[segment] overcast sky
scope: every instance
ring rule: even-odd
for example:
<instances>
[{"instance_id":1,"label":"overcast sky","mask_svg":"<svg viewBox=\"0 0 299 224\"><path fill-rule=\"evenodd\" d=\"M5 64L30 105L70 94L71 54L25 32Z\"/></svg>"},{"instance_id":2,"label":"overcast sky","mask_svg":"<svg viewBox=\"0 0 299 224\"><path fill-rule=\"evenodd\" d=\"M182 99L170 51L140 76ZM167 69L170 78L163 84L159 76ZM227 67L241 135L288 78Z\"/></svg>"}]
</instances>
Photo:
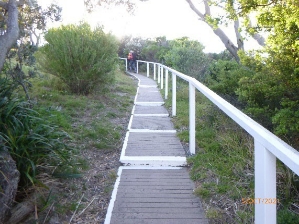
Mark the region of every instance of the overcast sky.
<instances>
[{"instance_id":1,"label":"overcast sky","mask_svg":"<svg viewBox=\"0 0 299 224\"><path fill-rule=\"evenodd\" d=\"M137 5L134 15L129 15L123 6L107 8L101 7L91 14L84 11L84 7L83 0L64 0L57 3L63 7L63 21L65 24L70 23L78 23L79 21L84 19L93 25L99 24L104 26L105 31L110 32L119 37L126 35L130 35L144 37L151 37L166 36L168 40L185 36L186 36L193 40L197 40L205 46L205 52L214 52L219 53L225 49L222 43L208 25L198 19L185 0L149 0L145 2L136 1ZM232 27L229 27L232 29L226 29L228 34L234 41L234 35ZM50 0L39 0L42 5L52 1Z\"/></svg>"}]
</instances>

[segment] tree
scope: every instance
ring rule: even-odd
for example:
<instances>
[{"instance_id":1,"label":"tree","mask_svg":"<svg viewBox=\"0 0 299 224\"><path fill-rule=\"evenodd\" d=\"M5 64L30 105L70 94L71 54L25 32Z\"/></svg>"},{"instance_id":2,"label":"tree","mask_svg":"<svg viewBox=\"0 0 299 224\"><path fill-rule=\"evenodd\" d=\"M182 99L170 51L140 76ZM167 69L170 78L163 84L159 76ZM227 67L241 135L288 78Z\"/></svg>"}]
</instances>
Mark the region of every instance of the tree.
<instances>
[{"instance_id":1,"label":"tree","mask_svg":"<svg viewBox=\"0 0 299 224\"><path fill-rule=\"evenodd\" d=\"M4 65L6 60L15 59L19 63L8 63L4 72L12 77L13 82L14 80L13 87L17 84L22 86L27 94L26 86L24 82L24 74L22 71L22 64L29 62L30 56L27 52L32 52L33 49L26 43L26 39L32 32L35 23L37 29L45 28L45 25L43 26L39 23L37 21L47 17L50 14L45 14L36 19L36 16L41 15L39 10L35 11L35 15L25 16L31 13L35 3L35 0L7 0L5 1L0 1L0 72L3 72ZM3 132L9 130L8 125L9 116L10 117L18 121L18 125L22 123L21 119L17 118L12 112L11 106L8 110L3 110L3 108L8 108L11 104L9 106L9 92L6 88L6 82L3 82L3 77L1 77L0 84L0 100L1 114L0 147L0 185L1 187L0 204L6 206L0 206L0 223L4 222L5 216L9 215L9 210L14 200L17 191L20 174L16 168L16 157L12 158L12 153L7 140L8 135ZM17 115L24 119L29 117L25 113L18 111ZM27 128L23 125L24 129L23 133L26 137L26 132L34 133L31 128ZM12 129L17 130L16 125L13 125ZM13 138L20 135L14 135L10 133ZM31 145L30 149L35 149ZM18 104L16 108L20 108ZM32 111L30 108L28 111ZM19 41L17 45L17 40Z\"/></svg>"},{"instance_id":2,"label":"tree","mask_svg":"<svg viewBox=\"0 0 299 224\"><path fill-rule=\"evenodd\" d=\"M264 47L265 44L265 38L257 32L259 31L258 27L253 27L250 16L243 13L243 9L242 6L243 0L233 0L229 1L215 0L206 0L200 1L202 4L195 4L193 0L186 0L190 7L199 17L199 19L209 25L213 31L220 39L226 48L235 59L238 63L240 59L237 52L244 49L244 43L245 35L249 35L257 41L257 43ZM91 11L96 5L109 4L113 4L117 5L122 4L126 5L129 12L133 13L135 5L133 0L85 0L88 11ZM220 25L225 25L229 23L234 23L235 40L230 39L226 33L220 27ZM217 8L221 10L221 15L212 15L211 10L213 8ZM202 12L198 9L202 8L203 3L204 12ZM147 0L138 0L141 1L149 1Z\"/></svg>"},{"instance_id":3,"label":"tree","mask_svg":"<svg viewBox=\"0 0 299 224\"><path fill-rule=\"evenodd\" d=\"M165 57L170 49L169 43L171 42L165 38L167 37L163 36L161 37L156 37L156 38L152 40L148 40L147 44L146 45L142 50L142 54L147 61L152 61L156 62L165 63Z\"/></svg>"},{"instance_id":4,"label":"tree","mask_svg":"<svg viewBox=\"0 0 299 224\"><path fill-rule=\"evenodd\" d=\"M2 70L6 57L7 53L16 42L19 36L19 31L18 18L19 14L18 7L25 5L25 1L23 1L9 0L8 2L0 1L0 7L2 10L2 14L1 16L4 20L4 16L7 12L7 21L5 29L1 28L0 43L0 71Z\"/></svg>"},{"instance_id":5,"label":"tree","mask_svg":"<svg viewBox=\"0 0 299 224\"><path fill-rule=\"evenodd\" d=\"M238 63L240 60L238 53L239 50L244 50L244 37L241 33L240 23L242 13L240 15L237 11L239 5L238 1L219 1L203 0L202 2L204 5L204 12L201 12L198 8L200 7L194 4L192 0L186 0L190 7L199 17L202 21L206 23L211 27L213 31L220 39L226 48L233 56ZM226 23L225 19L234 22L235 41L231 40L219 26L222 23ZM216 6L221 9L223 13L226 13L226 16L218 17L214 17L211 13L211 5ZM264 46L265 42L264 38L256 32L250 32L251 36L261 45ZM245 29L248 30L252 27L252 24L249 17L246 17L247 25L249 26Z\"/></svg>"},{"instance_id":6,"label":"tree","mask_svg":"<svg viewBox=\"0 0 299 224\"><path fill-rule=\"evenodd\" d=\"M195 78L201 82L204 78L204 74L207 67L208 59L204 52L203 53L204 46L200 43L198 41L190 40L186 37L183 37L170 41L170 48L168 52L165 56L165 61L167 65L181 72L191 76Z\"/></svg>"},{"instance_id":7,"label":"tree","mask_svg":"<svg viewBox=\"0 0 299 224\"><path fill-rule=\"evenodd\" d=\"M299 112L299 74L299 44L298 40L299 30L299 7L292 0L287 1L281 1L273 2L269 5L262 4L262 2L257 1L256 4L244 4L243 7L248 13L252 10L258 9L259 13L258 18L259 26L269 31L269 36L267 42L267 47L261 52L256 52L242 56L242 63L256 72L256 75L251 79L245 79L241 80L243 88L239 90L240 97L248 102L248 107L255 116L267 116L273 126L274 133L284 138L297 148L299 145Z\"/></svg>"},{"instance_id":8,"label":"tree","mask_svg":"<svg viewBox=\"0 0 299 224\"><path fill-rule=\"evenodd\" d=\"M53 4L46 9L42 9L35 0L21 2L9 1L5 4L2 1L2 13L0 19L0 28L1 32L0 37L0 46L2 46L1 57L2 62L0 65L0 71L6 61L5 71L1 71L3 72L23 88L27 98L30 102L30 98L27 87L31 85L26 81L29 79L35 74L36 70L34 65L35 63L35 59L33 55L39 44L40 40L40 36L46 29L47 21L56 21L60 20L61 8ZM15 7L13 12L17 14L16 18L13 23L11 18L13 14L9 8L15 4ZM23 65L27 65L31 68L25 72L23 70Z\"/></svg>"}]
</instances>

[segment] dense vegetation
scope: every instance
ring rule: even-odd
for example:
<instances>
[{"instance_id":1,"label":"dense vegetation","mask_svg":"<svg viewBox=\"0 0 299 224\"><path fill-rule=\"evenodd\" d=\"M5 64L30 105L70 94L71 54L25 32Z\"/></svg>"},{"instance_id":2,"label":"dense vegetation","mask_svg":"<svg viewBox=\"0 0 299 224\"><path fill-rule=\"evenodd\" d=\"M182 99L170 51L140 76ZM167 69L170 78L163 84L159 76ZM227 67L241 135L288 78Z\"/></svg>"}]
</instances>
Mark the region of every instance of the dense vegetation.
<instances>
[{"instance_id":1,"label":"dense vegetation","mask_svg":"<svg viewBox=\"0 0 299 224\"><path fill-rule=\"evenodd\" d=\"M291 0L275 1L266 4L262 1L228 1L226 8L230 21L241 15L244 19L253 12L257 15L257 27L247 26L241 28L253 34L257 31L262 31L268 35L265 47L259 51L245 52L240 50L234 57L226 51L220 54L205 54L201 43L184 37L173 40L162 37L151 39L125 37L118 42L109 34L105 34L101 28L91 29L88 24L70 25L48 30L45 36L47 43L42 47L32 41L32 35L46 31L46 20L59 20L61 8L53 5L46 11L37 6L33 8L26 5L21 11L19 20L21 30L18 43L11 47L0 75L0 153L8 151L15 162L20 174L18 201L32 192L50 188L46 182L54 177L78 177L87 166L79 154L87 148L102 150L114 149L121 141L122 127L116 125L116 118L125 117L131 102L127 94L133 94L130 80L117 70L117 44L119 57L125 57L130 49L136 51L139 59L163 63L197 79L297 149L299 148L299 80L298 59L299 11L298 4ZM241 223L253 223L253 206L248 206L241 203L241 198L254 196L253 143L250 137L202 96L197 94L197 143L198 153L190 159L191 171L191 178L199 184L196 193L203 199L207 209L207 216L216 222ZM279 162L277 176L279 205L278 223L298 223L299 185L299 177ZM182 81L178 86L178 115L174 120L180 138L188 143L188 114L184 108L188 107L188 96L187 87ZM59 215L78 208L72 200L68 208L56 204L50 189L46 194L41 195L42 203L37 203L41 212L55 204ZM7 16L4 8L0 8L4 10L0 19L1 32L5 35ZM217 27L219 20L210 18L210 22ZM86 188L85 183L79 187L80 193L85 192ZM7 179L0 169L3 181ZM68 197L59 194L67 201ZM116 176L112 172L111 179ZM46 216L39 220L46 220Z\"/></svg>"}]
</instances>

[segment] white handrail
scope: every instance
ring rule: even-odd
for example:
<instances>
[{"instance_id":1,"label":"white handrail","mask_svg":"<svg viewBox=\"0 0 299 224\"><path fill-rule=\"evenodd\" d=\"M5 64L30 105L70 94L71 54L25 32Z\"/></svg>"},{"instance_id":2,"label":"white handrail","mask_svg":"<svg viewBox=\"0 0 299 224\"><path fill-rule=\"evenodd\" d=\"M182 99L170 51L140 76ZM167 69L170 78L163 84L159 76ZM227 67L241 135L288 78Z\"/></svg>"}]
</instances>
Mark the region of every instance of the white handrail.
<instances>
[{"instance_id":1,"label":"white handrail","mask_svg":"<svg viewBox=\"0 0 299 224\"><path fill-rule=\"evenodd\" d=\"M158 81L161 85L161 89L163 89L163 69L165 69L165 80L165 85L167 85L165 89L165 98L167 98L168 90L168 72L172 72L172 116L176 116L176 78L177 76L189 83L189 150L191 154L195 154L195 88L199 91L250 134L254 139L255 167L255 224L276 223L276 203L272 202L276 200L276 157L298 175L299 175L299 152L259 124L242 112L219 96L211 90L195 79L164 65L159 63L137 60L137 63L147 63L147 77L149 74L149 65L153 63L154 69L154 80L156 77L156 64L158 67Z\"/></svg>"}]
</instances>

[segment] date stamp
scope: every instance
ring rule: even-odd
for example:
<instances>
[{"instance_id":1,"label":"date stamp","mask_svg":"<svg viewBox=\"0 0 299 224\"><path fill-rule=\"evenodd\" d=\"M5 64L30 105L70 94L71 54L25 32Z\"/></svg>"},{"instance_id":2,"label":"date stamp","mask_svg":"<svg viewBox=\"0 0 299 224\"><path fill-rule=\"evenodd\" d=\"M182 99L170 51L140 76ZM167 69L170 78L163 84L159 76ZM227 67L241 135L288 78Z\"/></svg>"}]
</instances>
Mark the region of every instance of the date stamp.
<instances>
[{"instance_id":1,"label":"date stamp","mask_svg":"<svg viewBox=\"0 0 299 224\"><path fill-rule=\"evenodd\" d=\"M279 199L275 198L242 198L241 203L244 204L250 205L251 204L270 204L268 205L273 204L279 204Z\"/></svg>"}]
</instances>

